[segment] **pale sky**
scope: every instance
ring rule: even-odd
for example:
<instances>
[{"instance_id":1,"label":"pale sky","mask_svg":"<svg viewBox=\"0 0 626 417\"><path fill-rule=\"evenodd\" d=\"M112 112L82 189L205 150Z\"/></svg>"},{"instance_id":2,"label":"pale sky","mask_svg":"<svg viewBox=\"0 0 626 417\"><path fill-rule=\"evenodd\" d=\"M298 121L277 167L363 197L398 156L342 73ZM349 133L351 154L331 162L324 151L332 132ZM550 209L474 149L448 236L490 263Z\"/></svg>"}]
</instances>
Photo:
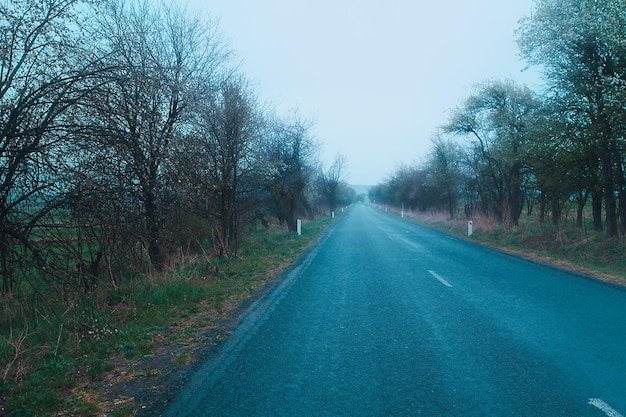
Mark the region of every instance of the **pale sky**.
<instances>
[{"instance_id":1,"label":"pale sky","mask_svg":"<svg viewBox=\"0 0 626 417\"><path fill-rule=\"evenodd\" d=\"M190 12L198 10L219 21L219 31L241 60L243 73L250 79L260 100L273 103L279 115L297 109L300 116L314 120L313 136L321 143L321 158L328 166L337 154L345 155L348 167L348 183L372 186L380 183L401 164L414 164L424 159L431 148L431 140L437 128L446 122L450 112L466 98L475 84L490 79L512 79L536 89L539 83L536 71L523 71L527 66L519 57L514 35L519 19L531 12L533 0L437 0L433 1L405 0L180 0L187 1Z\"/></svg>"}]
</instances>

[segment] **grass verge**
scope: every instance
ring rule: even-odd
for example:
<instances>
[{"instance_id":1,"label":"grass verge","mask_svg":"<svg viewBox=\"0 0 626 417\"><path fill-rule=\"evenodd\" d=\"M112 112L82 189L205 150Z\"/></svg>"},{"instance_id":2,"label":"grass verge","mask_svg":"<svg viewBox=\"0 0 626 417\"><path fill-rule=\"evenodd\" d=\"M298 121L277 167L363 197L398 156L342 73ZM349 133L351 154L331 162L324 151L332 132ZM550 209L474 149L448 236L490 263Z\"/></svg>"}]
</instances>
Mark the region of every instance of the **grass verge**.
<instances>
[{"instance_id":1,"label":"grass verge","mask_svg":"<svg viewBox=\"0 0 626 417\"><path fill-rule=\"evenodd\" d=\"M405 213L405 218L456 237L477 243L531 260L590 276L620 285L626 285L626 242L624 238L607 238L603 233L595 232L587 228L580 229L568 222L558 226L541 225L534 216L522 216L517 227L506 227L485 216L477 216L472 219L472 236L468 237L468 223L466 219L451 219L444 213Z\"/></svg>"},{"instance_id":2,"label":"grass verge","mask_svg":"<svg viewBox=\"0 0 626 417\"><path fill-rule=\"evenodd\" d=\"M167 397L194 364L219 346L233 328L242 305L271 286L285 269L294 264L305 251L309 249L332 223L333 218L305 223L301 237L281 229L255 231L249 234L236 259L211 259L206 256L180 254L163 273L133 275L117 288L102 288L91 294L73 300L50 297L46 300L46 311L24 308L24 300L10 299L0 300L1 313L6 317L0 330L0 416L128 416L140 413L151 416L153 407L166 406L157 399Z\"/></svg>"}]
</instances>

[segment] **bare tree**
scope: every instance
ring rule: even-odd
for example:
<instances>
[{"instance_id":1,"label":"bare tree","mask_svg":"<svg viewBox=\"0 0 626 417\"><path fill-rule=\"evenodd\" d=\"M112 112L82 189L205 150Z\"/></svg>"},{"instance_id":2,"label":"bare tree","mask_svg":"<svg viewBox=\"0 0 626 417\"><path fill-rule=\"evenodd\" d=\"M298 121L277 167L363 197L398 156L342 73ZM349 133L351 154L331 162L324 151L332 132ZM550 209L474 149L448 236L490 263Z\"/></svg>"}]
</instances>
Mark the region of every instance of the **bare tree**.
<instances>
[{"instance_id":1,"label":"bare tree","mask_svg":"<svg viewBox=\"0 0 626 417\"><path fill-rule=\"evenodd\" d=\"M341 187L345 180L346 161L345 156L338 154L331 165L327 170L323 170L319 173L318 182L318 188L321 195L330 212L334 212L337 207L338 200L340 196Z\"/></svg>"},{"instance_id":2,"label":"bare tree","mask_svg":"<svg viewBox=\"0 0 626 417\"><path fill-rule=\"evenodd\" d=\"M213 241L219 257L228 257L238 252L242 232L244 227L254 216L249 213L255 206L250 198L252 193L251 184L259 184L251 178L255 172L256 145L260 137L261 118L256 101L246 80L241 76L231 76L222 83L217 90L203 101L197 102L195 129L181 142L181 150L187 155L180 158L188 160L185 165L194 169L186 174L200 191L199 199L206 203L204 210L206 216L211 220Z\"/></svg>"},{"instance_id":3,"label":"bare tree","mask_svg":"<svg viewBox=\"0 0 626 417\"><path fill-rule=\"evenodd\" d=\"M295 232L297 228L297 217L300 210L306 207L307 203L304 197L305 188L310 184L315 163L316 145L309 133L311 123L303 120L294 114L291 120L274 119L270 122L262 153L262 157L265 164L263 171L264 184L271 198L274 213L280 222L286 222L289 231Z\"/></svg>"},{"instance_id":4,"label":"bare tree","mask_svg":"<svg viewBox=\"0 0 626 417\"><path fill-rule=\"evenodd\" d=\"M461 170L460 165L462 160L460 147L456 142L437 135L433 140L433 146L427 163L428 177L426 184L433 189L437 190L436 194L441 202L446 208L451 219L455 217L458 203L459 191L461 180Z\"/></svg>"},{"instance_id":5,"label":"bare tree","mask_svg":"<svg viewBox=\"0 0 626 417\"><path fill-rule=\"evenodd\" d=\"M75 126L71 112L78 101L85 96L90 84L85 82L98 72L97 58L85 50L85 39L81 37L82 23L76 13L78 0L51 0L43 2L27 2L12 0L0 4L0 269L3 279L2 290L5 294L13 289L14 258L26 256L24 251L15 252L17 242L28 249L35 259L44 259L30 240L30 233L46 214L63 202L65 191L59 181L61 154L69 146L67 142Z\"/></svg>"},{"instance_id":6,"label":"bare tree","mask_svg":"<svg viewBox=\"0 0 626 417\"><path fill-rule=\"evenodd\" d=\"M98 124L92 130L105 149L114 149L113 163L128 176L125 186L140 209L137 221L144 226L141 238L145 241L151 263L159 269L164 265L166 258L166 244L163 232L167 196L166 177L166 166L171 154L171 140L189 130L191 117L190 104L213 89L215 75L227 58L212 23L190 18L177 9L153 8L149 2L133 1L126 3L113 0L102 14L100 25L104 47L108 52L108 60L114 69L110 72L108 81L94 100L94 112Z\"/></svg>"},{"instance_id":7,"label":"bare tree","mask_svg":"<svg viewBox=\"0 0 626 417\"><path fill-rule=\"evenodd\" d=\"M426 167L400 165L393 174L388 177L384 183L379 184L371 189L369 193L369 199L377 203L387 204L399 207L404 206L406 209L424 211L430 209L440 209L440 194L428 185L430 172Z\"/></svg>"}]
</instances>

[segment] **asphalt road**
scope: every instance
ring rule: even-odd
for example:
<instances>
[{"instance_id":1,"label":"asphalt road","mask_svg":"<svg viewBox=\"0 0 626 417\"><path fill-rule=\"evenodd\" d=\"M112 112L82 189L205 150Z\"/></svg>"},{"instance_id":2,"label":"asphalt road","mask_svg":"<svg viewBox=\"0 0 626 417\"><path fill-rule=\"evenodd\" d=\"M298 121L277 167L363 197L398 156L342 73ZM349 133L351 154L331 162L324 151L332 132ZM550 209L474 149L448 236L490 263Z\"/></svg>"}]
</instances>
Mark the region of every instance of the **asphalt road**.
<instances>
[{"instance_id":1,"label":"asphalt road","mask_svg":"<svg viewBox=\"0 0 626 417\"><path fill-rule=\"evenodd\" d=\"M203 366L169 408L167 416L605 416L626 416L626 292L619 288L492 251L389 216L365 205L357 205L268 298L258 301L218 355Z\"/></svg>"}]
</instances>

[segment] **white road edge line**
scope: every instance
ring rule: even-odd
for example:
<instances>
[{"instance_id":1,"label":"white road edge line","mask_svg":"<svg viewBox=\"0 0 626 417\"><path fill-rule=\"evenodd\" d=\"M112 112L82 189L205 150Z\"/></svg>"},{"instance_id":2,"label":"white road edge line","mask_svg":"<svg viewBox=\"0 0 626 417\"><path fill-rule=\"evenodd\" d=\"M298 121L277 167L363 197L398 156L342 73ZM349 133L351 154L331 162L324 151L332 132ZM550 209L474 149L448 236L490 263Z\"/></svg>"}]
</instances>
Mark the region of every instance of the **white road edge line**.
<instances>
[{"instance_id":1,"label":"white road edge line","mask_svg":"<svg viewBox=\"0 0 626 417\"><path fill-rule=\"evenodd\" d=\"M609 417L623 417L623 415L618 412L605 402L603 400L596 398L590 398L589 400L589 404L599 409L603 412Z\"/></svg>"},{"instance_id":2,"label":"white road edge line","mask_svg":"<svg viewBox=\"0 0 626 417\"><path fill-rule=\"evenodd\" d=\"M435 278L439 281L445 286L449 288L453 287L452 286L450 283L440 276L434 271L432 270L427 271Z\"/></svg>"}]
</instances>

